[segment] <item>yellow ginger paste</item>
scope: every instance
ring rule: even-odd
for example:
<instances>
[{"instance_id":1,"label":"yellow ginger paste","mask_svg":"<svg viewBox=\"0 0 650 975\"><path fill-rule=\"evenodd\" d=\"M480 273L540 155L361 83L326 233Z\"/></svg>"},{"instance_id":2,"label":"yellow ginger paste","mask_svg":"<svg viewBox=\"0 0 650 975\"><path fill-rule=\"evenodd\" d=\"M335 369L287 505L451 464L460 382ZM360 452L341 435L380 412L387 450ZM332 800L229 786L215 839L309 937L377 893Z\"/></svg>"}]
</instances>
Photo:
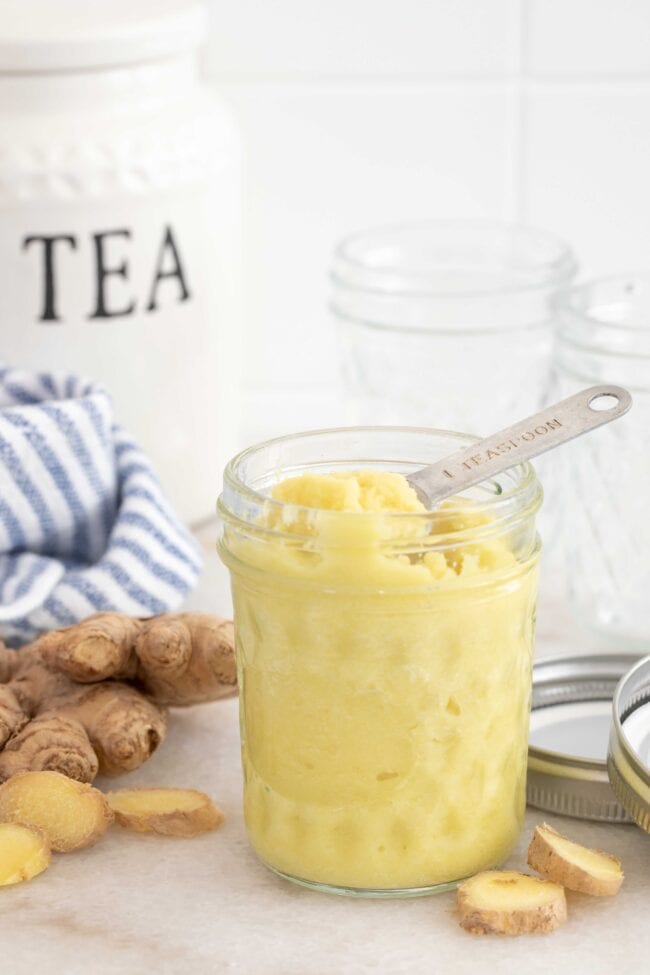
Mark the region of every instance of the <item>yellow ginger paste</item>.
<instances>
[{"instance_id":1,"label":"yellow ginger paste","mask_svg":"<svg viewBox=\"0 0 650 975\"><path fill-rule=\"evenodd\" d=\"M433 524L405 479L400 474L372 471L291 477L277 485L266 517L263 537L227 543L233 582L240 675L246 822L252 843L263 861L285 874L312 882L361 889L417 888L449 882L501 863L516 842L523 818L537 555L520 564L503 538L465 539L461 547L430 551L432 537L486 525L490 519L469 505L448 507Z\"/></svg>"}]
</instances>

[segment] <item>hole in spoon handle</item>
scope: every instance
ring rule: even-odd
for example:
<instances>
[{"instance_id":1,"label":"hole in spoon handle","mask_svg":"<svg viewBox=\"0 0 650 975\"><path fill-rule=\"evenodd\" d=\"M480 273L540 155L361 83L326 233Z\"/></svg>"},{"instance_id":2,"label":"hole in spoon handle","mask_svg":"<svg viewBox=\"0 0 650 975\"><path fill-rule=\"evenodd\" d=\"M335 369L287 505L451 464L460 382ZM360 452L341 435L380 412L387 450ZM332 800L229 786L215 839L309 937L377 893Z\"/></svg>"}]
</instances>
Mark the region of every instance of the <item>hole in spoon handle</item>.
<instances>
[{"instance_id":1,"label":"hole in spoon handle","mask_svg":"<svg viewBox=\"0 0 650 975\"><path fill-rule=\"evenodd\" d=\"M423 501L427 497L429 507L450 496L571 440L625 414L632 406L632 397L626 389L612 385L602 385L588 388L562 401L544 408L538 413L467 447L408 477L409 481Z\"/></svg>"},{"instance_id":2,"label":"hole in spoon handle","mask_svg":"<svg viewBox=\"0 0 650 975\"><path fill-rule=\"evenodd\" d=\"M618 410L620 405L627 403L622 412L626 412L631 404L631 396L627 391L619 387L594 387L597 391L590 396L588 404L590 409L596 412ZM621 415L617 411L617 415Z\"/></svg>"},{"instance_id":3,"label":"hole in spoon handle","mask_svg":"<svg viewBox=\"0 0 650 975\"><path fill-rule=\"evenodd\" d=\"M629 392L622 387L611 385L602 385L588 388L557 404L557 409L566 407L568 413L572 408L572 404L575 404L577 427L576 436L593 428L609 422L625 414L632 405L632 398ZM585 419L583 427L579 428L580 417ZM581 408L583 404L587 408L583 412Z\"/></svg>"}]
</instances>

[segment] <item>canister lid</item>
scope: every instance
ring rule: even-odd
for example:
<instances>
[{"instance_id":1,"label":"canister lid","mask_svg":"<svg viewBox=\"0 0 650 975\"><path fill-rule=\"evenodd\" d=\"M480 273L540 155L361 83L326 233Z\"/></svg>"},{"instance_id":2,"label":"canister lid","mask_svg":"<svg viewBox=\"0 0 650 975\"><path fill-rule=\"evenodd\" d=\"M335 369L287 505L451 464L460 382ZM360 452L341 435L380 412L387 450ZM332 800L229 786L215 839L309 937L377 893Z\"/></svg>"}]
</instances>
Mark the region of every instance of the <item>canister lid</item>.
<instances>
[{"instance_id":1,"label":"canister lid","mask_svg":"<svg viewBox=\"0 0 650 975\"><path fill-rule=\"evenodd\" d=\"M608 762L609 775L614 791L629 814L641 828L650 834L650 655L639 661L621 680L614 695L612 725L610 735Z\"/></svg>"},{"instance_id":2,"label":"canister lid","mask_svg":"<svg viewBox=\"0 0 650 975\"><path fill-rule=\"evenodd\" d=\"M206 27L206 10L201 0L55 0L2 0L0 23L0 72L42 72L123 65L159 59L197 47L204 36Z\"/></svg>"},{"instance_id":3,"label":"canister lid","mask_svg":"<svg viewBox=\"0 0 650 975\"><path fill-rule=\"evenodd\" d=\"M619 681L639 660L639 656L626 654L609 654L560 657L542 660L534 665L531 716L528 756L527 800L530 805L549 812L585 819L615 823L630 821L626 808L612 788L609 780L607 763L608 741L612 724L612 703Z\"/></svg>"}]
</instances>

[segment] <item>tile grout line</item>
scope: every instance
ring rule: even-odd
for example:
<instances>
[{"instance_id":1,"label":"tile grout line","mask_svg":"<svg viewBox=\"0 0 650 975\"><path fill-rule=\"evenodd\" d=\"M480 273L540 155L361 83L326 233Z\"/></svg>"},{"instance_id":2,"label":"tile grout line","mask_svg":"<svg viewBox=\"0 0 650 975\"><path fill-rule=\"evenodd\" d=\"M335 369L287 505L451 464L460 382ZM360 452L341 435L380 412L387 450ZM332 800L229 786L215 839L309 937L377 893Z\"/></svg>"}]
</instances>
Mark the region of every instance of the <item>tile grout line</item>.
<instances>
[{"instance_id":1,"label":"tile grout line","mask_svg":"<svg viewBox=\"0 0 650 975\"><path fill-rule=\"evenodd\" d=\"M424 88L435 89L445 89L454 88L470 90L502 89L516 80L524 81L528 87L543 90L563 89L586 90L619 90L627 88L645 91L650 87L650 71L625 74L536 74L527 69L486 75L468 73L443 75L412 74L392 75L319 75L315 76L295 75L247 75L204 73L204 80L210 85L227 87L250 88L262 87L272 89L285 88L295 90L307 90L321 87L333 90L347 91L352 88L359 90Z\"/></svg>"},{"instance_id":2,"label":"tile grout line","mask_svg":"<svg viewBox=\"0 0 650 975\"><path fill-rule=\"evenodd\" d=\"M520 224L525 222L526 202L526 167L527 105L525 83L528 67L528 47L529 19L528 0L516 0L515 15L516 33L515 43L516 56L511 109L512 115L511 158L512 183L511 206L514 222Z\"/></svg>"},{"instance_id":3,"label":"tile grout line","mask_svg":"<svg viewBox=\"0 0 650 975\"><path fill-rule=\"evenodd\" d=\"M245 89L250 88L284 89L309 91L320 87L324 89L346 92L352 89L360 91L374 91L378 89L394 89L425 88L446 90L452 88L473 91L482 91L494 89L501 89L512 83L512 72L497 74L474 75L470 73L455 75L434 75L416 74L355 76L339 75L307 76L276 75L247 76L223 75L209 73L204 76L204 80L210 85Z\"/></svg>"}]
</instances>

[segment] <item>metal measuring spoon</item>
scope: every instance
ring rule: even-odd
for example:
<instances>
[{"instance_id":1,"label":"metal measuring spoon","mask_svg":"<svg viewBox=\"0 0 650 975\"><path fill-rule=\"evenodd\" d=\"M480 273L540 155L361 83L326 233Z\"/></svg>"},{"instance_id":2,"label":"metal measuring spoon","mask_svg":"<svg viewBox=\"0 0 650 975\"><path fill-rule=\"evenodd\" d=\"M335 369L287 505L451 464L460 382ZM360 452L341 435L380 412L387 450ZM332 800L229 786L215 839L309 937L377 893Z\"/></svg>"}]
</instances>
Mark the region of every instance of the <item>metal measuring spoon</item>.
<instances>
[{"instance_id":1,"label":"metal measuring spoon","mask_svg":"<svg viewBox=\"0 0 650 975\"><path fill-rule=\"evenodd\" d=\"M547 407L538 413L478 442L472 444L406 477L427 510L432 510L439 502L466 489L624 415L632 406L632 396L622 387L611 385L599 385L584 390L558 403Z\"/></svg>"}]
</instances>

